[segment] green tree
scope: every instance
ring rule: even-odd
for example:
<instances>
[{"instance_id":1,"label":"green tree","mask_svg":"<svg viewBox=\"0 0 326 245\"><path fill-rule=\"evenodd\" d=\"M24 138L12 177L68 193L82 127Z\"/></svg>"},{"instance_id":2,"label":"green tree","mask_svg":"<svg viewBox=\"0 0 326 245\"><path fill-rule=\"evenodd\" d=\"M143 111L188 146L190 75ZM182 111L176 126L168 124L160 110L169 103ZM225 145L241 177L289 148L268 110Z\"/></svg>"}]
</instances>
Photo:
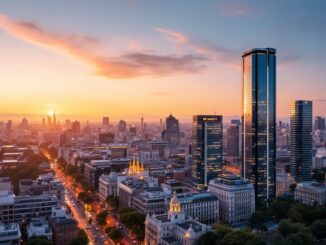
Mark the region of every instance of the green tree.
<instances>
[{"instance_id":1,"label":"green tree","mask_svg":"<svg viewBox=\"0 0 326 245\"><path fill-rule=\"evenodd\" d=\"M265 224L267 220L267 216L266 212L262 211L256 211L258 212L253 213L249 221L249 224L251 228L254 228L258 230L262 230L262 231L266 230L266 228Z\"/></svg>"},{"instance_id":2,"label":"green tree","mask_svg":"<svg viewBox=\"0 0 326 245\"><path fill-rule=\"evenodd\" d=\"M97 223L102 226L106 225L106 219L108 215L108 211L104 210L97 214L96 219Z\"/></svg>"},{"instance_id":3,"label":"green tree","mask_svg":"<svg viewBox=\"0 0 326 245\"><path fill-rule=\"evenodd\" d=\"M144 225L145 219L145 215L144 215L141 213L132 208L122 208L124 209L120 210L119 215L120 221L130 230L135 234L138 241L142 241L144 238L145 227Z\"/></svg>"},{"instance_id":4,"label":"green tree","mask_svg":"<svg viewBox=\"0 0 326 245\"><path fill-rule=\"evenodd\" d=\"M52 241L47 240L47 238L42 236L37 237L35 236L31 237L29 240L28 238L27 245L53 245Z\"/></svg>"},{"instance_id":5,"label":"green tree","mask_svg":"<svg viewBox=\"0 0 326 245\"><path fill-rule=\"evenodd\" d=\"M107 227L112 229L106 229L106 232L110 239L111 239L116 243L121 241L123 237L123 236L120 230L116 228L112 227Z\"/></svg>"},{"instance_id":6,"label":"green tree","mask_svg":"<svg viewBox=\"0 0 326 245\"><path fill-rule=\"evenodd\" d=\"M318 239L322 239L326 238L326 220L316 220L315 223L314 221L310 227L312 234Z\"/></svg>"},{"instance_id":7,"label":"green tree","mask_svg":"<svg viewBox=\"0 0 326 245\"><path fill-rule=\"evenodd\" d=\"M87 192L80 192L78 195L78 199L85 204L89 204L93 202L93 199L91 195Z\"/></svg>"},{"instance_id":8,"label":"green tree","mask_svg":"<svg viewBox=\"0 0 326 245\"><path fill-rule=\"evenodd\" d=\"M292 193L294 193L295 190L297 185L298 184L294 183L289 186L289 191Z\"/></svg>"},{"instance_id":9,"label":"green tree","mask_svg":"<svg viewBox=\"0 0 326 245\"><path fill-rule=\"evenodd\" d=\"M87 245L89 242L89 240L86 233L83 229L78 229L78 236L74 239L71 241L70 245Z\"/></svg>"},{"instance_id":10,"label":"green tree","mask_svg":"<svg viewBox=\"0 0 326 245\"><path fill-rule=\"evenodd\" d=\"M293 234L289 235L287 239L291 245L312 245L316 244L315 242L315 238L308 232L301 232L300 230L300 232Z\"/></svg>"},{"instance_id":11,"label":"green tree","mask_svg":"<svg viewBox=\"0 0 326 245\"><path fill-rule=\"evenodd\" d=\"M218 236L218 240L222 240L226 234L230 233L231 231L232 233L232 228L228 225L223 225L219 224L219 225L214 226L215 232L216 230L216 235Z\"/></svg>"},{"instance_id":12,"label":"green tree","mask_svg":"<svg viewBox=\"0 0 326 245\"><path fill-rule=\"evenodd\" d=\"M326 170L325 172L323 169L314 169L313 171L312 178L317 181L320 182L324 182L325 180L325 174Z\"/></svg>"},{"instance_id":13,"label":"green tree","mask_svg":"<svg viewBox=\"0 0 326 245\"><path fill-rule=\"evenodd\" d=\"M261 237L254 234L250 232L246 231L236 230L238 231L233 231L225 235L224 237L219 244L220 245L249 245L247 244L254 245L265 245L265 243L263 239Z\"/></svg>"},{"instance_id":14,"label":"green tree","mask_svg":"<svg viewBox=\"0 0 326 245\"><path fill-rule=\"evenodd\" d=\"M301 223L292 223L290 219L281 220L281 221L278 228L279 233L285 237L286 237L291 234L294 234L300 232L309 232L309 228L308 227Z\"/></svg>"},{"instance_id":15,"label":"green tree","mask_svg":"<svg viewBox=\"0 0 326 245\"><path fill-rule=\"evenodd\" d=\"M314 208L310 207L310 206L298 203L297 203L290 208L288 215L289 218L295 223L300 222L298 223L303 223L309 225L315 220L313 213Z\"/></svg>"},{"instance_id":16,"label":"green tree","mask_svg":"<svg viewBox=\"0 0 326 245\"><path fill-rule=\"evenodd\" d=\"M111 195L109 195L106 199L107 204L113 209L115 209L119 208L119 197Z\"/></svg>"},{"instance_id":17,"label":"green tree","mask_svg":"<svg viewBox=\"0 0 326 245\"><path fill-rule=\"evenodd\" d=\"M197 239L195 243L196 245L200 245L215 244L218 239L218 237L216 233L217 232L208 231L210 232L207 232L202 235Z\"/></svg>"}]
</instances>

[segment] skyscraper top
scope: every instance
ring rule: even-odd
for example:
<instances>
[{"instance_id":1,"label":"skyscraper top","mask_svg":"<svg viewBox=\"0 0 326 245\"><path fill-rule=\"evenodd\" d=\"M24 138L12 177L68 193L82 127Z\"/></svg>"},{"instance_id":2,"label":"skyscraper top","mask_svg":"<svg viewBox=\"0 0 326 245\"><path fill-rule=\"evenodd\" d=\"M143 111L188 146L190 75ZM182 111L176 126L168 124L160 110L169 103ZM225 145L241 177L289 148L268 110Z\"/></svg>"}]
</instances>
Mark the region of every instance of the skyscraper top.
<instances>
[{"instance_id":1,"label":"skyscraper top","mask_svg":"<svg viewBox=\"0 0 326 245\"><path fill-rule=\"evenodd\" d=\"M276 54L276 49L272 48L253 48L255 49L250 49L244 52L243 51L242 57L244 57L253 53L262 53L266 54L267 53Z\"/></svg>"}]
</instances>

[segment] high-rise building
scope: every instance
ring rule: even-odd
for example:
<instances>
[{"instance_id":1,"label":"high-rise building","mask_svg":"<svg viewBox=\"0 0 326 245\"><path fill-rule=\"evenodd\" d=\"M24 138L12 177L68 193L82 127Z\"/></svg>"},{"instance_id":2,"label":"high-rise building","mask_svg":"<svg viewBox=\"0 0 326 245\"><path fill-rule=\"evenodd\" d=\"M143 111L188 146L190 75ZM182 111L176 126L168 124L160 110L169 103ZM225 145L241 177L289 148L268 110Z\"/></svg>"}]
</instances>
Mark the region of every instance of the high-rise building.
<instances>
[{"instance_id":1,"label":"high-rise building","mask_svg":"<svg viewBox=\"0 0 326 245\"><path fill-rule=\"evenodd\" d=\"M276 172L275 168L276 150L276 50L272 48L264 49L252 49L243 53L242 58L243 65L242 74L242 130L243 134L242 145L242 165L241 172L243 177L253 183L255 187L256 200L256 204L264 203L267 199L275 197L275 188Z\"/></svg>"},{"instance_id":2,"label":"high-rise building","mask_svg":"<svg viewBox=\"0 0 326 245\"><path fill-rule=\"evenodd\" d=\"M72 124L71 129L74 134L80 134L80 122L75 120Z\"/></svg>"},{"instance_id":3,"label":"high-rise building","mask_svg":"<svg viewBox=\"0 0 326 245\"><path fill-rule=\"evenodd\" d=\"M235 157L239 157L240 155L241 144L240 146L241 139L241 125L240 121L234 120L232 120L231 122L231 126L230 124L227 129L226 148L226 155L228 156Z\"/></svg>"},{"instance_id":4,"label":"high-rise building","mask_svg":"<svg viewBox=\"0 0 326 245\"><path fill-rule=\"evenodd\" d=\"M127 126L126 121L122 120L120 120L119 123L118 128L120 133L121 132L125 132L127 128Z\"/></svg>"},{"instance_id":5,"label":"high-rise building","mask_svg":"<svg viewBox=\"0 0 326 245\"><path fill-rule=\"evenodd\" d=\"M200 186L207 186L210 180L216 178L222 174L223 148L223 116L217 115L193 115L192 132L192 176L195 182Z\"/></svg>"},{"instance_id":6,"label":"high-rise building","mask_svg":"<svg viewBox=\"0 0 326 245\"><path fill-rule=\"evenodd\" d=\"M325 118L323 118L318 116L316 117L315 118L315 123L314 127L315 125L315 130L325 130Z\"/></svg>"},{"instance_id":7,"label":"high-rise building","mask_svg":"<svg viewBox=\"0 0 326 245\"><path fill-rule=\"evenodd\" d=\"M102 120L102 126L105 128L109 128L109 117L103 117Z\"/></svg>"},{"instance_id":8,"label":"high-rise building","mask_svg":"<svg viewBox=\"0 0 326 245\"><path fill-rule=\"evenodd\" d=\"M296 182L307 181L311 180L312 156L312 101L306 101L301 100L297 101L293 101L291 104L291 124L290 139L291 161L291 174L294 178Z\"/></svg>"},{"instance_id":9,"label":"high-rise building","mask_svg":"<svg viewBox=\"0 0 326 245\"><path fill-rule=\"evenodd\" d=\"M165 140L168 144L169 147L175 147L179 146L180 142L180 135L179 122L171 113L166 119L166 127L164 131L163 129L162 136L163 140Z\"/></svg>"}]
</instances>

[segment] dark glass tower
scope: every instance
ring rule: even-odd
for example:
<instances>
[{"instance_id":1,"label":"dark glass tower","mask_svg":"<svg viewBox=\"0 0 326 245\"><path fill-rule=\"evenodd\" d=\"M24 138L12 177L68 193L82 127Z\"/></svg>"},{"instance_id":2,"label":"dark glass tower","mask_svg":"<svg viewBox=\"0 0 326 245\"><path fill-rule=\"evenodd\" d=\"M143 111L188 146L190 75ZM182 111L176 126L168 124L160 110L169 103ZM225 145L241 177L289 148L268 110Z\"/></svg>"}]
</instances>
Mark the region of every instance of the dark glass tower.
<instances>
[{"instance_id":1,"label":"dark glass tower","mask_svg":"<svg viewBox=\"0 0 326 245\"><path fill-rule=\"evenodd\" d=\"M210 180L217 177L222 174L223 146L223 117L215 115L197 115L193 117L192 132L192 176L196 183L200 186L207 186Z\"/></svg>"},{"instance_id":2,"label":"dark glass tower","mask_svg":"<svg viewBox=\"0 0 326 245\"><path fill-rule=\"evenodd\" d=\"M290 138L291 160L291 174L294 178L296 182L307 181L311 180L312 154L312 101L303 101L293 101L291 104L291 131Z\"/></svg>"},{"instance_id":3,"label":"dark glass tower","mask_svg":"<svg viewBox=\"0 0 326 245\"><path fill-rule=\"evenodd\" d=\"M276 50L272 48L264 49L252 49L243 53L242 58L243 66L242 75L242 130L243 134L242 145L242 167L241 172L243 177L253 183L255 187L256 204L263 204L268 199L275 197L275 183L276 175L275 170L276 148Z\"/></svg>"}]
</instances>

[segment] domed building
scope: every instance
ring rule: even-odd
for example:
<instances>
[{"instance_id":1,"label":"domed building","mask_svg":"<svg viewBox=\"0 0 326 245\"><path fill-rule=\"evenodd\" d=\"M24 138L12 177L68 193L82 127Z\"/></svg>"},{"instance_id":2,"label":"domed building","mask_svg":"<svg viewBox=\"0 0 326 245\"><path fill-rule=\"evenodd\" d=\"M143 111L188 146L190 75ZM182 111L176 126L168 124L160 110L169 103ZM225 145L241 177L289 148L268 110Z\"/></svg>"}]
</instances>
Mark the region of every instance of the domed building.
<instances>
[{"instance_id":1,"label":"domed building","mask_svg":"<svg viewBox=\"0 0 326 245\"><path fill-rule=\"evenodd\" d=\"M192 219L188 216L182 211L180 202L177 196L175 191L170 201L169 205L169 209L167 214L159 215L147 215L145 223L145 245L193 245L198 238L203 234L210 230L210 227L206 225Z\"/></svg>"}]
</instances>

